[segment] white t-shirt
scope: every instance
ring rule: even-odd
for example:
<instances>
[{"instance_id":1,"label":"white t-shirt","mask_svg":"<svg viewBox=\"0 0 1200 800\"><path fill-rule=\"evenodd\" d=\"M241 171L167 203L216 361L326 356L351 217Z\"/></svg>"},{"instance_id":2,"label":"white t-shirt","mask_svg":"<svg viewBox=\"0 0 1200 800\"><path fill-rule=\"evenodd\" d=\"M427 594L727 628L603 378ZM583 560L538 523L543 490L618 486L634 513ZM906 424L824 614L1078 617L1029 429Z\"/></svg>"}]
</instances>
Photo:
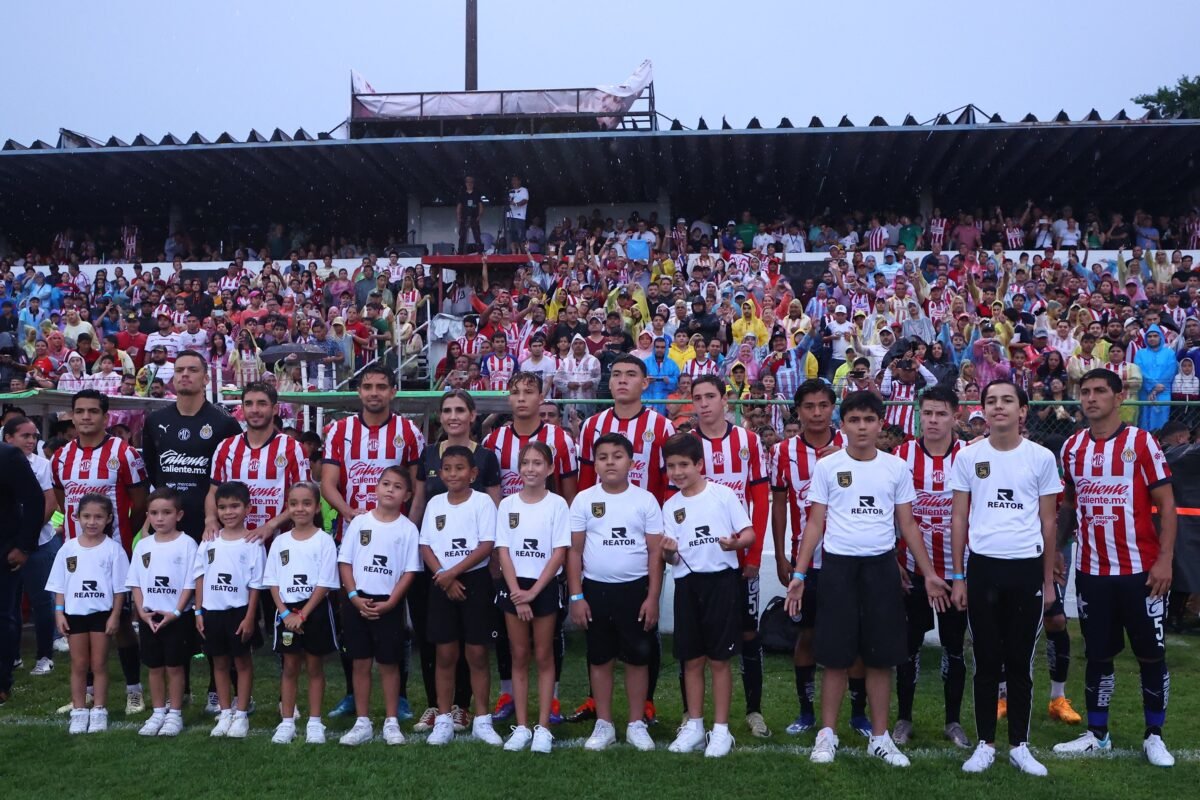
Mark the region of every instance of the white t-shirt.
<instances>
[{"instance_id":1,"label":"white t-shirt","mask_svg":"<svg viewBox=\"0 0 1200 800\"><path fill-rule=\"evenodd\" d=\"M671 569L676 580L693 572L712 573L738 567L737 552L721 550L718 539L738 534L752 525L744 506L735 493L724 485L708 480L705 487L700 493L689 497L680 492L667 499L662 511L666 535L677 541L680 559Z\"/></svg>"},{"instance_id":2,"label":"white t-shirt","mask_svg":"<svg viewBox=\"0 0 1200 800\"><path fill-rule=\"evenodd\" d=\"M571 546L568 505L560 495L549 493L535 505L524 502L518 493L504 498L497 509L496 547L507 547L517 578L539 579L555 548Z\"/></svg>"},{"instance_id":3,"label":"white t-shirt","mask_svg":"<svg viewBox=\"0 0 1200 800\"><path fill-rule=\"evenodd\" d=\"M523 186L516 189L509 189L508 193L509 199L509 206L507 214L510 218L525 220L528 209L529 193L527 188ZM516 206L515 203L524 200L526 205Z\"/></svg>"},{"instance_id":4,"label":"white t-shirt","mask_svg":"<svg viewBox=\"0 0 1200 800\"><path fill-rule=\"evenodd\" d=\"M855 329L854 325L850 320L840 323L833 319L828 325L828 329L833 338L830 344L831 358L838 360L845 360L847 350L852 344L852 335Z\"/></svg>"},{"instance_id":5,"label":"white t-shirt","mask_svg":"<svg viewBox=\"0 0 1200 800\"><path fill-rule=\"evenodd\" d=\"M496 538L496 506L489 495L473 490L469 499L457 505L450 503L448 493L437 495L429 500L423 518L419 543L430 547L443 568L452 568L468 557L483 542L494 542ZM491 559L485 558L470 571L475 571L486 567Z\"/></svg>"},{"instance_id":6,"label":"white t-shirt","mask_svg":"<svg viewBox=\"0 0 1200 800\"><path fill-rule=\"evenodd\" d=\"M597 582L614 583L630 582L647 576L649 564L646 537L661 535L664 529L661 509L652 494L631 484L620 494L607 493L601 484L596 484L577 494L570 508L570 531L586 533L583 554L583 577Z\"/></svg>"},{"instance_id":7,"label":"white t-shirt","mask_svg":"<svg viewBox=\"0 0 1200 800\"><path fill-rule=\"evenodd\" d=\"M405 572L420 572L422 568L419 552L419 535L415 526L403 515L390 522L380 521L373 511L354 517L343 536L337 562L351 565L356 591L377 596L389 596Z\"/></svg>"},{"instance_id":8,"label":"white t-shirt","mask_svg":"<svg viewBox=\"0 0 1200 800\"><path fill-rule=\"evenodd\" d=\"M1058 495L1063 490L1054 455L1047 449L1024 438L1014 450L998 451L986 439L961 450L952 465L949 484L952 490L970 492L969 545L971 553L1005 559L1033 558L1043 555L1044 545L1040 517L1040 497Z\"/></svg>"},{"instance_id":9,"label":"white t-shirt","mask_svg":"<svg viewBox=\"0 0 1200 800\"><path fill-rule=\"evenodd\" d=\"M872 556L891 551L895 545L895 505L914 502L916 497L913 481L904 461L892 454L879 452L869 462L853 459L847 450L841 450L817 461L808 495L809 501L827 506L823 543L824 552L846 556Z\"/></svg>"},{"instance_id":10,"label":"white t-shirt","mask_svg":"<svg viewBox=\"0 0 1200 800\"><path fill-rule=\"evenodd\" d=\"M319 530L305 540L297 540L291 531L280 535L272 543L264 571L263 583L265 587L278 587L280 599L286 604L305 603L319 586L336 591L340 586L337 564L337 549L332 536Z\"/></svg>"},{"instance_id":11,"label":"white t-shirt","mask_svg":"<svg viewBox=\"0 0 1200 800\"><path fill-rule=\"evenodd\" d=\"M194 334L185 330L177 334L179 342L180 350L192 350L204 353L207 349L209 337L207 331L200 329Z\"/></svg>"},{"instance_id":12,"label":"white t-shirt","mask_svg":"<svg viewBox=\"0 0 1200 800\"><path fill-rule=\"evenodd\" d=\"M173 363L181 347L179 335L173 332L165 335L155 331L147 336L145 348L146 353L151 353L155 346L164 346L166 349L168 362Z\"/></svg>"},{"instance_id":13,"label":"white t-shirt","mask_svg":"<svg viewBox=\"0 0 1200 800\"><path fill-rule=\"evenodd\" d=\"M131 565L127 575L126 586L140 589L143 596L143 609L154 612L167 613L177 610L179 597L182 592L194 588L193 572L198 545L191 537L181 533L173 541L159 542L154 535L143 537L134 549ZM184 610L193 606L190 601Z\"/></svg>"},{"instance_id":14,"label":"white t-shirt","mask_svg":"<svg viewBox=\"0 0 1200 800\"><path fill-rule=\"evenodd\" d=\"M193 573L193 580L203 579L202 609L207 610L227 610L248 606L250 589L260 590L264 588L262 581L266 554L264 546L260 542L250 543L246 539L226 540L219 535L215 540L201 543L198 548Z\"/></svg>"},{"instance_id":15,"label":"white t-shirt","mask_svg":"<svg viewBox=\"0 0 1200 800\"><path fill-rule=\"evenodd\" d=\"M84 548L81 539L77 538L66 541L55 557L45 589L53 594L60 593L64 595L65 614L84 615L113 609L115 594L124 592L129 562L121 543L111 537L104 537L98 545Z\"/></svg>"},{"instance_id":16,"label":"white t-shirt","mask_svg":"<svg viewBox=\"0 0 1200 800\"><path fill-rule=\"evenodd\" d=\"M51 462L43 456L35 453L27 457L43 492L53 488L53 472ZM56 533L53 525L48 520L41 528L37 544L40 547L55 537Z\"/></svg>"}]
</instances>

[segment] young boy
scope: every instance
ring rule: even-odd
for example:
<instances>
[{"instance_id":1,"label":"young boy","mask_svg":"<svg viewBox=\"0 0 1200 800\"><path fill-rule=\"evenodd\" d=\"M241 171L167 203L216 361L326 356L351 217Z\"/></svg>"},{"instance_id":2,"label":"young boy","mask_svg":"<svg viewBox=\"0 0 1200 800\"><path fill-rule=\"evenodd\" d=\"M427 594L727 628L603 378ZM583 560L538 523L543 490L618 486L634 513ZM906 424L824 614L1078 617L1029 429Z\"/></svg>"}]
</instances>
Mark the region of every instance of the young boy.
<instances>
[{"instance_id":1,"label":"young boy","mask_svg":"<svg viewBox=\"0 0 1200 800\"><path fill-rule=\"evenodd\" d=\"M588 662L597 718L595 727L584 748L598 752L617 741L612 719L613 663L618 657L625 663L626 690L629 706L627 741L642 752L655 749L643 718L649 681L648 664L654 647L663 570L661 543L664 528L661 510L652 493L630 484L629 477L633 459L633 445L619 432L600 435L592 446L593 466L598 483L578 493L571 507L572 547L568 557L571 617L586 633Z\"/></svg>"},{"instance_id":2,"label":"young boy","mask_svg":"<svg viewBox=\"0 0 1200 800\"><path fill-rule=\"evenodd\" d=\"M454 726L451 714L460 644L465 642L465 655L469 670L475 713L471 731L476 738L496 747L504 743L494 729L488 707L490 696L490 673L488 653L495 613L493 581L487 568L495 540L496 506L488 495L470 488L477 475L473 452L464 446L454 444L443 451L440 476L448 491L429 499L420 529L421 560L434 575L429 591L427 636L436 646L436 682L438 713L427 742L431 745L445 745L453 739Z\"/></svg>"},{"instance_id":3,"label":"young boy","mask_svg":"<svg viewBox=\"0 0 1200 800\"><path fill-rule=\"evenodd\" d=\"M248 711L253 680L253 649L262 645L261 632L257 623L258 605L265 563L265 547L259 542L248 542L245 522L250 506L250 493L247 485L237 480L219 484L215 496L218 520L222 526L215 539L201 543L197 551L193 574L195 582L196 629L203 638L203 651L212 660L220 710L217 722L210 735L214 737L246 738L249 730ZM230 661L237 670L237 708L234 710L230 672Z\"/></svg>"},{"instance_id":4,"label":"young boy","mask_svg":"<svg viewBox=\"0 0 1200 800\"><path fill-rule=\"evenodd\" d=\"M745 588L735 551L751 547L756 535L743 503L728 486L705 479L703 444L697 436L677 433L663 445L670 482L680 490L663 505L665 533L662 543L665 562L673 565L674 582L675 656L683 664L688 718L669 748L670 752L692 752L706 745L703 715L706 663L713 675L714 726L705 749L705 757L722 757L729 753L734 742L727 726L732 696L731 658L741 652Z\"/></svg>"},{"instance_id":5,"label":"young boy","mask_svg":"<svg viewBox=\"0 0 1200 800\"><path fill-rule=\"evenodd\" d=\"M399 663L404 654L406 610L404 600L416 573L420 571L417 530L402 512L412 493L407 469L398 465L384 468L376 487L377 506L372 510L354 517L344 534L338 558L341 583L348 601L341 608L346 653L353 661L353 694L357 717L355 725L338 740L344 745L356 746L371 740L374 732L368 715L372 661L378 664L385 705L383 736L387 744L400 745L405 741L397 719L400 690Z\"/></svg>"},{"instance_id":6,"label":"young boy","mask_svg":"<svg viewBox=\"0 0 1200 800\"><path fill-rule=\"evenodd\" d=\"M132 590L134 609L140 620L139 631L141 661L148 669L153 713L138 732L144 736L177 736L183 729L182 707L185 688L185 668L195 649L195 616L192 609L193 582L192 569L196 561L197 543L177 529L183 514L181 497L173 489L163 488L154 492L148 501L147 520L154 534L141 539L135 549L126 585Z\"/></svg>"}]
</instances>

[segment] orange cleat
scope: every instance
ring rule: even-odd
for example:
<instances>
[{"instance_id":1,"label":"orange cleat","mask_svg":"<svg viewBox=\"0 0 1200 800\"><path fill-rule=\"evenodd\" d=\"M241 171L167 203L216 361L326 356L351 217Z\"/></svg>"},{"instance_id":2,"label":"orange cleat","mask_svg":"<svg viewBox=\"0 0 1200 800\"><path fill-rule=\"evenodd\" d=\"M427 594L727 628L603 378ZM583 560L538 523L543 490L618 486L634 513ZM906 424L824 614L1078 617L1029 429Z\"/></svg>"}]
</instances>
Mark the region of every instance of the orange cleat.
<instances>
[{"instance_id":1,"label":"orange cleat","mask_svg":"<svg viewBox=\"0 0 1200 800\"><path fill-rule=\"evenodd\" d=\"M646 700L644 707L644 717L643 721L648 725L653 725L657 724L657 717L655 704L650 700Z\"/></svg>"},{"instance_id":2,"label":"orange cleat","mask_svg":"<svg viewBox=\"0 0 1200 800\"><path fill-rule=\"evenodd\" d=\"M1070 725L1076 725L1082 723L1082 718L1080 714L1074 710L1069 700L1064 696L1052 699L1048 706L1049 717Z\"/></svg>"}]
</instances>

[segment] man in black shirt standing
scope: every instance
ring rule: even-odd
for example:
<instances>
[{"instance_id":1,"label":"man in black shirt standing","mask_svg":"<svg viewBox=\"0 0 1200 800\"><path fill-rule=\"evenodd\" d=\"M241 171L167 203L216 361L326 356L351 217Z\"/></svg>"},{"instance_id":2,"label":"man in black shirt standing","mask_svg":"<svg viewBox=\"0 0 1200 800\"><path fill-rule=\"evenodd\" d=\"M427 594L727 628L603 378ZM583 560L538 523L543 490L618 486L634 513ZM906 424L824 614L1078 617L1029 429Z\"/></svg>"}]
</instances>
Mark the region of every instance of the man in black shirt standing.
<instances>
[{"instance_id":1,"label":"man in black shirt standing","mask_svg":"<svg viewBox=\"0 0 1200 800\"><path fill-rule=\"evenodd\" d=\"M21 570L31 552L37 549L37 543L44 517L43 492L28 461L21 450L14 446L0 443L0 473L6 477L0 483L0 511L7 523L0 532L0 637L0 707L6 703L11 692L13 667L19 653L20 627Z\"/></svg>"},{"instance_id":2,"label":"man in black shirt standing","mask_svg":"<svg viewBox=\"0 0 1200 800\"><path fill-rule=\"evenodd\" d=\"M469 175L464 178L464 190L460 192L456 209L458 226L458 241L456 253L464 254L468 227L472 233L474 243L481 251L482 245L480 223L481 195L475 190L474 178Z\"/></svg>"}]
</instances>

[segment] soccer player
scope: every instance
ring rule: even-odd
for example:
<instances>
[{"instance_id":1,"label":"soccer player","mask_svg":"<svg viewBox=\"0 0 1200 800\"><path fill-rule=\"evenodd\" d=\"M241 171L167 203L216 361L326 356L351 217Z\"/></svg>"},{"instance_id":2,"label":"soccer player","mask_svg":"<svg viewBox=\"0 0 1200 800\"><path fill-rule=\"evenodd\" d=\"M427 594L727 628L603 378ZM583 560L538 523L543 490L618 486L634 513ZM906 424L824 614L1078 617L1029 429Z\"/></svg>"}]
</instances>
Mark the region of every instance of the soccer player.
<instances>
[{"instance_id":1,"label":"soccer player","mask_svg":"<svg viewBox=\"0 0 1200 800\"><path fill-rule=\"evenodd\" d=\"M677 434L663 446L671 483L679 490L662 508L665 531L662 544L665 561L673 565L675 634L674 652L684 668L687 718L668 750L682 754L704 748L705 757L724 757L735 743L727 725L732 697L732 677L729 661L743 646L745 583L737 552L752 547L756 535L743 501L730 486L705 477L706 451L700 440L690 434ZM706 736L703 715L706 665L711 673L713 685L714 725L711 734ZM715 407L722 398L719 392L712 398L705 396L703 403ZM715 376L702 376L696 383L703 388L712 385L705 380Z\"/></svg>"},{"instance_id":2,"label":"soccer player","mask_svg":"<svg viewBox=\"0 0 1200 800\"><path fill-rule=\"evenodd\" d=\"M849 669L859 658L864 662L872 728L867 751L892 766L906 767L910 761L897 749L888 731L892 669L905 658L904 621L900 576L895 564L895 533L898 528L924 577L928 600L939 611L945 608L948 587L935 573L912 514L915 491L903 461L875 447L885 414L882 400L868 391L850 393L841 404L842 429L848 447L817 461L809 491L812 504L787 592L786 609L794 618L801 612L808 567L818 544L824 543L820 604L814 642L815 657L825 668L821 707L822 725L810 758L815 763L832 763L839 743L835 731L839 709L847 687Z\"/></svg>"},{"instance_id":3,"label":"soccer player","mask_svg":"<svg viewBox=\"0 0 1200 800\"><path fill-rule=\"evenodd\" d=\"M144 525L147 493L145 464L137 451L105 430L109 399L95 390L85 389L76 393L71 399L71 419L79 436L55 452L51 460L56 498L65 518L64 524L65 538L69 541L79 533L78 502L85 494L96 493L109 498L114 507L113 536L124 548L126 556L131 552L134 534ZM138 714L145 710L140 676L141 666L136 635L133 629L131 611L126 604L117 635L118 656L126 682L126 715ZM71 711L70 707L63 707L60 713Z\"/></svg>"},{"instance_id":4,"label":"soccer player","mask_svg":"<svg viewBox=\"0 0 1200 800\"><path fill-rule=\"evenodd\" d=\"M1125 635L1139 663L1145 728L1142 748L1150 764L1169 768L1175 761L1162 739L1169 685L1164 642L1166 595L1170 588L1177 519L1170 472L1160 446L1148 432L1122 423L1119 410L1126 396L1120 378L1105 368L1086 372L1079 381L1080 406L1089 426L1070 437L1062 449L1067 525L1077 538L1075 586L1086 656L1087 731L1075 740L1054 746L1055 753L1096 754L1111 749L1107 712L1115 685L1113 658L1123 649ZM1158 532L1151 516L1155 507L1159 515Z\"/></svg>"},{"instance_id":5,"label":"soccer player","mask_svg":"<svg viewBox=\"0 0 1200 800\"><path fill-rule=\"evenodd\" d=\"M661 546L663 527L661 508L655 497L631 482L634 447L626 436L616 432L602 434L590 449L599 483L580 492L571 507L572 548L567 561L571 620L586 631L587 654L596 718L594 730L584 745L587 750L603 750L617 741L612 719L613 663L619 657L624 663L629 713L626 740L641 752L655 749L643 718L649 681L648 664L655 647L663 569Z\"/></svg>"},{"instance_id":6,"label":"soccer player","mask_svg":"<svg viewBox=\"0 0 1200 800\"><path fill-rule=\"evenodd\" d=\"M951 469L952 509L953 603L968 614L976 667L973 683L974 708L979 745L963 766L965 772L983 772L995 761L998 685L1002 666L1007 666L1009 761L1021 771L1034 776L1046 776L1046 768L1032 755L1028 743L1033 684L1033 655L1045 608L1054 600L1055 504L1062 487L1053 453L1020 436L1028 413L1028 398L1023 389L1006 380L991 381L981 395L990 435L958 452ZM969 580L963 569L969 529L971 551Z\"/></svg>"},{"instance_id":7,"label":"soccer player","mask_svg":"<svg viewBox=\"0 0 1200 800\"><path fill-rule=\"evenodd\" d=\"M945 581L953 572L950 524L953 494L949 486L949 477L954 458L966 444L953 435L959 398L951 388L934 386L925 390L919 401L921 437L900 444L894 454L905 462L916 493L913 510L927 552L938 577ZM898 714L892 735L897 745L907 744L913 735L913 706L919 672L920 650L927 632L933 629L934 618L914 556L901 542L896 549L900 565L904 571L906 626L908 651L906 660L897 667ZM959 719L965 682L964 641L967 621L965 611L950 607L937 614L937 628L942 650L942 673L945 710L945 736L958 747L968 748L970 744Z\"/></svg>"},{"instance_id":8,"label":"soccer player","mask_svg":"<svg viewBox=\"0 0 1200 800\"><path fill-rule=\"evenodd\" d=\"M716 375L701 375L693 381L691 397L699 423L694 433L702 445L705 477L732 490L743 510L753 521L754 530L766 531L769 512L769 497L765 454L758 436L745 428L731 424L725 418L727 407L724 382ZM771 735L761 712L763 685L763 649L758 630L760 569L763 544L762 538L756 536L750 549L735 551L743 583L742 591L745 601L741 623L741 662L747 726L754 737L766 738Z\"/></svg>"}]
</instances>

